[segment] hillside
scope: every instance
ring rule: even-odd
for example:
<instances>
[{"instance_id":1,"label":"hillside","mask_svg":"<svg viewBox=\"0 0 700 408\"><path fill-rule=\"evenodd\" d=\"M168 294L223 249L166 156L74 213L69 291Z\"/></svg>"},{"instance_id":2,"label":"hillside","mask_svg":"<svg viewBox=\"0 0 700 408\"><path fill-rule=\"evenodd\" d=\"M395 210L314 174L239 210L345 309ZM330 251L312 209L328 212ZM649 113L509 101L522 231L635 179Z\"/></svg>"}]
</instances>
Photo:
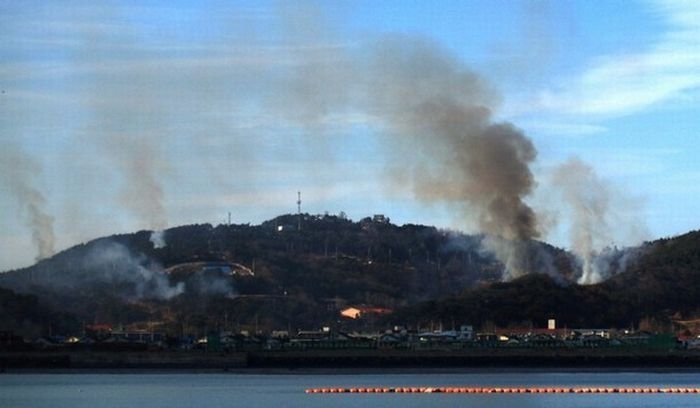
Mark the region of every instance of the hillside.
<instances>
[{"instance_id":1,"label":"hillside","mask_svg":"<svg viewBox=\"0 0 700 408\"><path fill-rule=\"evenodd\" d=\"M11 271L0 275L0 286L36 296L46 307L68 313L78 321L120 323L158 321L174 330L186 331L192 326L200 330L221 326L277 328L311 328L336 322L338 306L363 304L395 309L460 293L463 289L499 280L504 267L481 248L481 237L439 230L433 227L414 225L396 226L381 217L354 222L337 216L314 216L302 215L301 232L297 215L281 216L258 225L192 225L168 229L165 233L166 246L155 248L149 231L101 238L66 250L29 268ZM548 254L569 277L575 272L569 254L543 243L532 243L538 250Z\"/></svg>"},{"instance_id":2,"label":"hillside","mask_svg":"<svg viewBox=\"0 0 700 408\"><path fill-rule=\"evenodd\" d=\"M402 310L392 317L393 321L412 325L428 322L469 322L478 326L506 326L544 327L548 318L555 318L561 327L605 327L636 328L641 327L651 330L667 330L672 328L672 321L693 318L700 315L700 232L695 231L678 237L650 242L637 250L637 256L630 262L625 271L598 285L563 285L544 275L532 275L507 283L496 283L466 290L461 294L444 299L420 303Z\"/></svg>"},{"instance_id":3,"label":"hillside","mask_svg":"<svg viewBox=\"0 0 700 408\"><path fill-rule=\"evenodd\" d=\"M338 216L302 216L300 231L297 215L284 215L258 225L192 225L167 229L164 248L155 248L149 231L105 237L68 249L31 267L0 274L0 287L4 287L2 317L7 329L25 333L78 330L82 323L104 323L155 327L175 333L199 335L213 329L239 330L310 329L323 325L342 326L347 329L395 324L426 327L431 323L467 323L479 326L542 325L550 317L569 327L637 327L641 321L665 324L671 316L695 316L700 309L700 253L700 232L652 242L634 251L623 252L614 264L627 263L627 270L598 285L580 286L573 283L578 272L572 255L544 243L532 242L532 249L548 258L557 271L555 278L540 273L505 283L499 282L504 267L480 247L483 238L416 225L396 226L381 217L354 222ZM370 305L396 311L383 319L340 320L337 309L351 305Z\"/></svg>"}]
</instances>

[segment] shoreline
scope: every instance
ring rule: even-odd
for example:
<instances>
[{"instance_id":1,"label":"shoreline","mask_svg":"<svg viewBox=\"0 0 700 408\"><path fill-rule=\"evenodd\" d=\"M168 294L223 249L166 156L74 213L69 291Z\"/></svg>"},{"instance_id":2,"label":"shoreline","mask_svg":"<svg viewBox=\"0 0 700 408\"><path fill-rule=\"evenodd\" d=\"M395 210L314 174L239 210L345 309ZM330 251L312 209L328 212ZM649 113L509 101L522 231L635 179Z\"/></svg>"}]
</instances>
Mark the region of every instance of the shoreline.
<instances>
[{"instance_id":1,"label":"shoreline","mask_svg":"<svg viewBox=\"0 0 700 408\"><path fill-rule=\"evenodd\" d=\"M0 371L0 375L31 374L74 375L129 375L133 374L156 375L170 374L195 375L199 374L206 375L214 374L231 375L273 375L280 376L287 375L292 376L335 375L339 376L350 375L394 375L398 376L424 374L499 374L503 373L514 374L580 374L613 374L617 373L642 374L693 374L700 373L700 367L687 368L677 367L557 367L550 368L536 367L504 367L492 368L454 367L392 368L358 368L354 367L320 368L250 368L228 369L204 368L135 368L8 368Z\"/></svg>"},{"instance_id":2,"label":"shoreline","mask_svg":"<svg viewBox=\"0 0 700 408\"><path fill-rule=\"evenodd\" d=\"M575 372L645 372L668 373L700 373L700 353L696 351L669 351L592 349L585 350L488 350L415 352L391 350L323 350L299 352L201 352L167 351L142 352L52 351L0 352L0 373L15 372L72 373L88 372L95 373L164 372L252 374L365 374L440 373L466 373L517 372L527 373L550 372L570 373Z\"/></svg>"}]
</instances>

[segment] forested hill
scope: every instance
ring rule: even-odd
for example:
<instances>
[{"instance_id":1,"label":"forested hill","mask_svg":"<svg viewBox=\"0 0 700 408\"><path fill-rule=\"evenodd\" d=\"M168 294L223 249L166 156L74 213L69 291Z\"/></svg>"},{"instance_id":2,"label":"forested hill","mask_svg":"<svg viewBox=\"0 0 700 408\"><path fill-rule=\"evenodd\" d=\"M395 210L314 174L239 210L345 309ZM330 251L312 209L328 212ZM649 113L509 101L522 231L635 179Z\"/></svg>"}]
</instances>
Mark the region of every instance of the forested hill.
<instances>
[{"instance_id":1,"label":"forested hill","mask_svg":"<svg viewBox=\"0 0 700 408\"><path fill-rule=\"evenodd\" d=\"M330 306L361 304L396 309L422 301L458 294L466 288L500 280L504 267L480 247L483 237L462 234L419 225L398 226L379 216L354 222L343 217L330 215L314 216L283 215L258 225L190 225L165 230L165 246L157 249L151 241L151 232L147 231L101 238L66 250L31 267L0 274L0 285L16 292L34 294L44 305L74 314L85 321L128 322L155 316L168 307L172 319L196 315L211 326L232 317L244 325L255 320L258 325L312 327L337 320L337 311ZM573 262L569 254L543 243L533 242L532 247L552 259L565 276L574 276Z\"/></svg>"},{"instance_id":2,"label":"forested hill","mask_svg":"<svg viewBox=\"0 0 700 408\"><path fill-rule=\"evenodd\" d=\"M668 330L672 328L672 321L692 320L700 316L700 232L695 231L677 237L657 240L646 244L637 251L637 257L631 260L625 271L599 284L593 285L563 285L544 275L532 275L507 283L496 283L466 290L461 294L438 300L423 302L400 311L391 318L411 324L429 321L466 321L477 325L543 327L550 318L555 318L561 327L608 327L637 328L641 325L649 329Z\"/></svg>"},{"instance_id":3,"label":"forested hill","mask_svg":"<svg viewBox=\"0 0 700 408\"><path fill-rule=\"evenodd\" d=\"M167 229L163 248L153 245L151 231L105 237L68 249L31 267L0 274L0 300L0 319L3 329L38 332L90 322L121 324L158 321L165 328L186 332L188 328L203 331L213 328L308 329L326 325L360 324L339 319L337 308L352 305L367 305L395 310L386 320L370 322L378 325L405 324L414 326L431 322L539 326L552 317L569 327L636 326L641 320L665 322L672 316L695 316L700 308L700 234L695 232L671 239L652 242L633 252L627 263L627 270L600 284L581 287L573 283L579 273L574 258L566 252L538 241L531 243L533 251L547 256L557 278L537 274L501 284L503 265L482 249L482 236L467 235L419 225L398 226L379 216L354 222L338 216L283 215L259 225L191 225Z\"/></svg>"},{"instance_id":4,"label":"forested hill","mask_svg":"<svg viewBox=\"0 0 700 408\"><path fill-rule=\"evenodd\" d=\"M297 215L281 216L256 226L244 225L193 225L174 228L165 231L165 247L156 248L150 239L152 232L146 231L98 239L69 249L32 267L6 273L0 277L0 284L30 292L42 287L51 289L72 288L90 282L127 275L129 267L142 266L152 272L187 263L200 262L236 264L254 270L254 279L243 279L235 284L238 294L262 294L301 293L312 298L340 296L353 302L374 300L387 305L441 297L484 282L499 281L504 267L480 247L482 237L444 231L431 227L415 225L396 226L385 220L364 219L356 222L334 216L312 216L307 214L302 217L301 231ZM571 258L563 251L542 243L533 243L537 250L550 254L566 277L573 274Z\"/></svg>"}]
</instances>

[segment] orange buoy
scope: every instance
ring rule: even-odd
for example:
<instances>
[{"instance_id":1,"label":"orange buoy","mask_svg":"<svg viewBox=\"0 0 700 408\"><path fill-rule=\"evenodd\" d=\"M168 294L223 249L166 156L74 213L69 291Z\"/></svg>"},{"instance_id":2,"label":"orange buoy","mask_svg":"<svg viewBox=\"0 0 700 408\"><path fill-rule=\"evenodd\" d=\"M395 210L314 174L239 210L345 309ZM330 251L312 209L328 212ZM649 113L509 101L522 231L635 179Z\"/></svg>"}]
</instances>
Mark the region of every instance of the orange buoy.
<instances>
[{"instance_id":1,"label":"orange buoy","mask_svg":"<svg viewBox=\"0 0 700 408\"><path fill-rule=\"evenodd\" d=\"M643 387L541 387L455 387L449 386L447 387L356 387L348 388L336 387L308 388L303 391L307 394L348 393L447 393L452 394L461 393L474 394L535 393L539 394L550 393L663 393L692 393L696 394L700 393L700 388L684 387L655 388Z\"/></svg>"}]
</instances>

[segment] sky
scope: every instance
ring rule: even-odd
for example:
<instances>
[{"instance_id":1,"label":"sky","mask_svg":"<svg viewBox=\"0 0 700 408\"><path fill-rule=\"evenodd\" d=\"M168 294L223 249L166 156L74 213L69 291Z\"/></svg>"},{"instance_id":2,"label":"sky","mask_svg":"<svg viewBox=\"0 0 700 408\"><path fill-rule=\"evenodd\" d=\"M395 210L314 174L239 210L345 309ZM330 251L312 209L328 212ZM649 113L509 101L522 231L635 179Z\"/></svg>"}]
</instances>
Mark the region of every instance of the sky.
<instances>
[{"instance_id":1,"label":"sky","mask_svg":"<svg viewBox=\"0 0 700 408\"><path fill-rule=\"evenodd\" d=\"M489 123L510 123L536 147L536 157L526 162L536 182L521 197L538 214L538 238L565 248L575 246L576 208L594 212L591 206L571 206L561 188L561 169L584 169L587 179L563 178L590 187L577 197L603 205L604 214L597 218L595 246L624 246L697 229L700 210L700 167L697 160L700 124L700 6L696 1L405 1L268 2L264 1L0 1L0 271L26 266L42 257L101 236L196 223L222 224L230 211L233 223L258 223L296 210L297 191L302 193L302 212L345 214L354 220L385 213L395 224L416 223L473 233L481 230L472 197L431 196L417 186L418 171L459 183L447 166L433 166L452 153L429 128L403 124L411 100L439 93L487 108ZM425 132L406 139L396 135L418 129Z\"/></svg>"}]
</instances>

